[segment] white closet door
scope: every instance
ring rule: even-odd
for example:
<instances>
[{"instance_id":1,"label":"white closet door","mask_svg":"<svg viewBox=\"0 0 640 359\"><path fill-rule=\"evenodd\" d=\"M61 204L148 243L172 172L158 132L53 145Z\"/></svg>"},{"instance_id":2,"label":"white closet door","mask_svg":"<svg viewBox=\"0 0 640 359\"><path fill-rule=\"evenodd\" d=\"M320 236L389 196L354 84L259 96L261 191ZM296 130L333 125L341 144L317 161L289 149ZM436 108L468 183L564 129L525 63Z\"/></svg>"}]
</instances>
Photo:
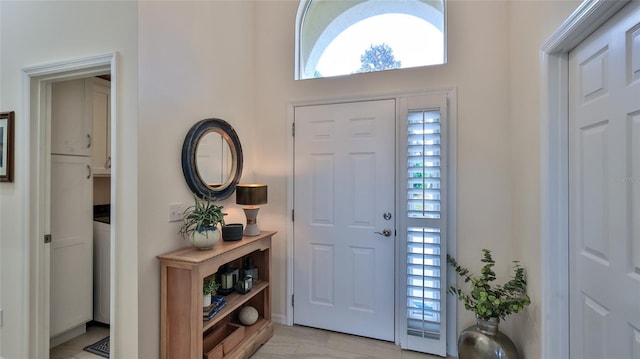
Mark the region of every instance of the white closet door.
<instances>
[{"instance_id":1,"label":"white closet door","mask_svg":"<svg viewBox=\"0 0 640 359\"><path fill-rule=\"evenodd\" d=\"M571 52L569 57L570 99L570 121L569 125L570 145L570 213L570 358L590 359L613 358L640 358L640 3L634 1Z\"/></svg>"},{"instance_id":2,"label":"white closet door","mask_svg":"<svg viewBox=\"0 0 640 359\"><path fill-rule=\"evenodd\" d=\"M93 315L93 278L92 207L91 157L56 155L51 155L51 252L50 323L50 336L54 337L91 320Z\"/></svg>"}]
</instances>

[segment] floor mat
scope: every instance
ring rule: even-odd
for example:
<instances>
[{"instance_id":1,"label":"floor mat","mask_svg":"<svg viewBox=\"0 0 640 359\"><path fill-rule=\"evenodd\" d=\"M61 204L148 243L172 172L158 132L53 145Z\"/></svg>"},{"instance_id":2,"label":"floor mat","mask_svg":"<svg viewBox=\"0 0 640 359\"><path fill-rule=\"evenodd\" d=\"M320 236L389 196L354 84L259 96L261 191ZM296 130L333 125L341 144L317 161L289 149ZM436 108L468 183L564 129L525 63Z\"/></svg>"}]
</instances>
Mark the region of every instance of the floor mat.
<instances>
[{"instance_id":1,"label":"floor mat","mask_svg":"<svg viewBox=\"0 0 640 359\"><path fill-rule=\"evenodd\" d=\"M103 357L105 358L109 358L110 345L109 336L105 337L107 338L102 339L99 341L84 348L83 350Z\"/></svg>"}]
</instances>

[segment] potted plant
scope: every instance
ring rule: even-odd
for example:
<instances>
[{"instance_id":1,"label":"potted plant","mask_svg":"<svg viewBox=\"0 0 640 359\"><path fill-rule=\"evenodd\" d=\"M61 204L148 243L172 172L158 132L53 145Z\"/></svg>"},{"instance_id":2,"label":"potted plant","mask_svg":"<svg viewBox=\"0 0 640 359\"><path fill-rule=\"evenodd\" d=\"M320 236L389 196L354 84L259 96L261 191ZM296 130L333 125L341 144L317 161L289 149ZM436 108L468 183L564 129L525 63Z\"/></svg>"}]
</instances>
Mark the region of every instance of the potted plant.
<instances>
[{"instance_id":1,"label":"potted plant","mask_svg":"<svg viewBox=\"0 0 640 359\"><path fill-rule=\"evenodd\" d=\"M194 195L195 204L185 209L183 216L183 223L179 231L183 238L189 238L194 246L199 249L209 249L220 240L221 235L219 226L224 224L224 216L227 214L222 212L223 206L218 206L211 203L210 199L203 201L198 200Z\"/></svg>"},{"instance_id":2,"label":"potted plant","mask_svg":"<svg viewBox=\"0 0 640 359\"><path fill-rule=\"evenodd\" d=\"M512 341L497 329L500 319L505 319L510 315L522 311L524 307L530 304L530 299L526 293L525 271L518 261L514 261L514 273L512 279L502 285L492 284L497 278L493 269L495 263L489 249L482 249L484 254L481 262L485 263L481 270L481 276L475 276L466 268L458 264L453 257L447 254L447 261L455 270L465 283L471 283L468 293L458 287L451 286L448 291L464 303L465 309L475 312L477 323L461 332L458 341L458 353L460 359L481 357L486 358L493 357L506 359L513 358L518 358L518 353Z\"/></svg>"},{"instance_id":3,"label":"potted plant","mask_svg":"<svg viewBox=\"0 0 640 359\"><path fill-rule=\"evenodd\" d=\"M203 307L207 307L212 304L211 303L212 296L216 296L219 285L214 279L209 279L204 282L203 289Z\"/></svg>"}]
</instances>

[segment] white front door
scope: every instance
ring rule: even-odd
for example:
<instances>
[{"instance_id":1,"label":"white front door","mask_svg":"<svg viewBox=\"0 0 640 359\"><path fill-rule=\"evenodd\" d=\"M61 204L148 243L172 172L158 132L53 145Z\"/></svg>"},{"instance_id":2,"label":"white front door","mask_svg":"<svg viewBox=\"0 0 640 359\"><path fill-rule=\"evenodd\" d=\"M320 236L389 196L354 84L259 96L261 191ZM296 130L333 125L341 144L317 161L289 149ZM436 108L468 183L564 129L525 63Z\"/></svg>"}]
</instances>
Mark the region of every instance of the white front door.
<instances>
[{"instance_id":1,"label":"white front door","mask_svg":"<svg viewBox=\"0 0 640 359\"><path fill-rule=\"evenodd\" d=\"M295 107L294 212L294 323L385 340L394 340L394 250L395 228L394 208L395 148L395 99L348 103Z\"/></svg>"},{"instance_id":2,"label":"white front door","mask_svg":"<svg viewBox=\"0 0 640 359\"><path fill-rule=\"evenodd\" d=\"M570 260L570 358L640 358L640 2L629 5L572 51L569 57L570 106L569 139L570 143L569 176Z\"/></svg>"}]
</instances>

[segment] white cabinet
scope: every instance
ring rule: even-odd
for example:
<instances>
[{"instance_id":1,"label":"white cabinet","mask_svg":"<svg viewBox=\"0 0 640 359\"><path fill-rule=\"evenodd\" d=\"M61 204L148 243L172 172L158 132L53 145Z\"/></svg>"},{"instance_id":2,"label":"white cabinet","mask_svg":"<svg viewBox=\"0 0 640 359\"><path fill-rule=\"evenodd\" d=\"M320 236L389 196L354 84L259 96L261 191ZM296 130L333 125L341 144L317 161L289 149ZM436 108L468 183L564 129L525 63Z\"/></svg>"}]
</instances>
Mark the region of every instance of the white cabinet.
<instances>
[{"instance_id":1,"label":"white cabinet","mask_svg":"<svg viewBox=\"0 0 640 359\"><path fill-rule=\"evenodd\" d=\"M87 88L91 91L86 95L91 97L91 105L93 124L93 134L92 157L94 176L106 176L110 175L111 164L110 145L110 119L111 115L110 108L110 82L98 78L88 79Z\"/></svg>"},{"instance_id":2,"label":"white cabinet","mask_svg":"<svg viewBox=\"0 0 640 359\"><path fill-rule=\"evenodd\" d=\"M53 83L51 90L51 154L83 156L91 156L94 175L99 176L106 176L110 175L111 160L110 155L110 119L111 115L110 108L111 104L110 97L110 82L99 78L91 78Z\"/></svg>"},{"instance_id":3,"label":"white cabinet","mask_svg":"<svg viewBox=\"0 0 640 359\"><path fill-rule=\"evenodd\" d=\"M110 224L94 221L93 227L94 249L94 261L93 266L94 270L93 311L93 319L98 322L110 324Z\"/></svg>"},{"instance_id":4,"label":"white cabinet","mask_svg":"<svg viewBox=\"0 0 640 359\"><path fill-rule=\"evenodd\" d=\"M82 156L91 156L92 134L92 121L86 107L86 98L85 79L76 80L53 83L51 89L51 154L60 154Z\"/></svg>"},{"instance_id":5,"label":"white cabinet","mask_svg":"<svg viewBox=\"0 0 640 359\"><path fill-rule=\"evenodd\" d=\"M93 253L92 226L92 186L90 157L61 155L51 155L51 252L50 259L51 263L50 302L50 335L54 337L84 324L92 319L93 313L93 267L92 263Z\"/></svg>"}]
</instances>

